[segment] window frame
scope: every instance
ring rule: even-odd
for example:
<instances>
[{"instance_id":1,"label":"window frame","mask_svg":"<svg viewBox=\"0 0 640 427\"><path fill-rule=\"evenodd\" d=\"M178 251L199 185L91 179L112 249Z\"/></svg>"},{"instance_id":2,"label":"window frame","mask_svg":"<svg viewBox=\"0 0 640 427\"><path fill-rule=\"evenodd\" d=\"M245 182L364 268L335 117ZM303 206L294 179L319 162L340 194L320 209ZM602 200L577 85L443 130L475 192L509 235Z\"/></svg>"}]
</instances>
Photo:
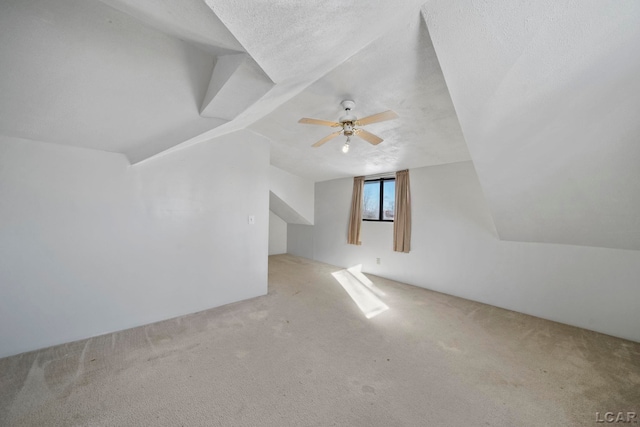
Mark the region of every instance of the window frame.
<instances>
[{"instance_id":1,"label":"window frame","mask_svg":"<svg viewBox=\"0 0 640 427\"><path fill-rule=\"evenodd\" d=\"M362 218L362 221L379 222L394 222L394 219L383 219L384 215L383 205L384 195L384 181L394 181L394 189L395 187L395 177L389 177L386 178L365 179L364 184L365 186L367 182L379 182L380 191L379 194L379 212L378 219ZM395 210L395 201L394 203L394 212Z\"/></svg>"}]
</instances>

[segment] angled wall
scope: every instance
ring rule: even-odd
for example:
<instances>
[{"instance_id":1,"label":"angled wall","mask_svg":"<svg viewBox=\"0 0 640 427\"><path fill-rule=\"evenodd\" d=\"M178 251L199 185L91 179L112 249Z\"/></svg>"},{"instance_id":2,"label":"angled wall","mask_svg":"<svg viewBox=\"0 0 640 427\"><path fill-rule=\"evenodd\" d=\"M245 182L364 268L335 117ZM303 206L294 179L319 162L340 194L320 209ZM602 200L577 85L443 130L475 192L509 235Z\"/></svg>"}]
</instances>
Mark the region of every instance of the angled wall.
<instances>
[{"instance_id":1,"label":"angled wall","mask_svg":"<svg viewBox=\"0 0 640 427\"><path fill-rule=\"evenodd\" d=\"M256 102L274 86L273 82L266 76L259 66L247 53L237 53L218 56L212 74L208 88L201 107L200 114L204 117L232 120Z\"/></svg>"},{"instance_id":2,"label":"angled wall","mask_svg":"<svg viewBox=\"0 0 640 427\"><path fill-rule=\"evenodd\" d=\"M293 224L313 224L314 220L314 183L310 180L298 176L290 173L271 165L269 171L270 209L288 223Z\"/></svg>"},{"instance_id":3,"label":"angled wall","mask_svg":"<svg viewBox=\"0 0 640 427\"><path fill-rule=\"evenodd\" d=\"M271 165L269 169L269 186L270 232L269 238L270 246L269 254L288 253L291 247L295 252L300 244L290 240L291 236L299 238L297 233L290 234L288 230L293 226L305 227L314 223L314 197L315 191L314 182L290 173Z\"/></svg>"}]
</instances>

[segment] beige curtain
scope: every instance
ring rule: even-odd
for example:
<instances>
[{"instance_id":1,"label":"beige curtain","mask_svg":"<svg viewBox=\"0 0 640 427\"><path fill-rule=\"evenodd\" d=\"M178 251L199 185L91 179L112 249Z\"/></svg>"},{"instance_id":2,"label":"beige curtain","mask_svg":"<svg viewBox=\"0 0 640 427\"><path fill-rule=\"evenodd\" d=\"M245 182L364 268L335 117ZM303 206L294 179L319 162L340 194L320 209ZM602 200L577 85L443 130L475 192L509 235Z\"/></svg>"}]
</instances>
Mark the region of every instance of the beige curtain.
<instances>
[{"instance_id":1,"label":"beige curtain","mask_svg":"<svg viewBox=\"0 0 640 427\"><path fill-rule=\"evenodd\" d=\"M411 204L410 189L409 170L404 170L396 172L395 189L395 202L394 225L394 251L407 253L410 251L411 229Z\"/></svg>"},{"instance_id":2,"label":"beige curtain","mask_svg":"<svg viewBox=\"0 0 640 427\"><path fill-rule=\"evenodd\" d=\"M354 178L350 217L349 224L347 242L349 244L360 245L360 234L362 219L362 202L363 198L364 176Z\"/></svg>"}]
</instances>

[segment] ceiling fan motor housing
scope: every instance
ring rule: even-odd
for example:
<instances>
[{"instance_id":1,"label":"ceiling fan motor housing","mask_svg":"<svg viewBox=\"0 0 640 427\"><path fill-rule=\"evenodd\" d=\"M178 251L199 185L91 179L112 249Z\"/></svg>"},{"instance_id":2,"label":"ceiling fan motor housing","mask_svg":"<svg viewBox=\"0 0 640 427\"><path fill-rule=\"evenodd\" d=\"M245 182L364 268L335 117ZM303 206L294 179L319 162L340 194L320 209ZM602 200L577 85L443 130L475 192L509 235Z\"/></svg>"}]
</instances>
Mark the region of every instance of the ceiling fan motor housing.
<instances>
[{"instance_id":1,"label":"ceiling fan motor housing","mask_svg":"<svg viewBox=\"0 0 640 427\"><path fill-rule=\"evenodd\" d=\"M347 130L344 126L349 125L351 129L348 131L352 132L353 123L358 119L355 115L351 114L351 110L355 107L355 102L351 100L344 100L340 103L345 110L345 114L339 118L339 122L342 123L346 134Z\"/></svg>"},{"instance_id":2,"label":"ceiling fan motor housing","mask_svg":"<svg viewBox=\"0 0 640 427\"><path fill-rule=\"evenodd\" d=\"M341 121L343 125L343 131L344 135L348 136L353 135L354 131L352 121L343 122L341 118Z\"/></svg>"},{"instance_id":3,"label":"ceiling fan motor housing","mask_svg":"<svg viewBox=\"0 0 640 427\"><path fill-rule=\"evenodd\" d=\"M346 110L350 110L354 108L355 106L355 102L352 100L343 100L341 103L342 107Z\"/></svg>"}]
</instances>

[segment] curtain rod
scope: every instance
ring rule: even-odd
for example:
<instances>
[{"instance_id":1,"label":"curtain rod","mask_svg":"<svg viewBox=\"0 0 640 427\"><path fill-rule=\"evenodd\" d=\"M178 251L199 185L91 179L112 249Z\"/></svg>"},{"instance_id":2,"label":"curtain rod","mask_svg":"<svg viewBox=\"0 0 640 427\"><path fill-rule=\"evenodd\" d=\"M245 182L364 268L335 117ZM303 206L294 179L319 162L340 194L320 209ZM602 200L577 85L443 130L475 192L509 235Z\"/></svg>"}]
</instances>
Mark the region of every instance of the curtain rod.
<instances>
[{"instance_id":1,"label":"curtain rod","mask_svg":"<svg viewBox=\"0 0 640 427\"><path fill-rule=\"evenodd\" d=\"M395 172L385 172L387 173L382 173L370 175L365 175L365 180L368 179L373 179L384 178L395 177Z\"/></svg>"}]
</instances>

